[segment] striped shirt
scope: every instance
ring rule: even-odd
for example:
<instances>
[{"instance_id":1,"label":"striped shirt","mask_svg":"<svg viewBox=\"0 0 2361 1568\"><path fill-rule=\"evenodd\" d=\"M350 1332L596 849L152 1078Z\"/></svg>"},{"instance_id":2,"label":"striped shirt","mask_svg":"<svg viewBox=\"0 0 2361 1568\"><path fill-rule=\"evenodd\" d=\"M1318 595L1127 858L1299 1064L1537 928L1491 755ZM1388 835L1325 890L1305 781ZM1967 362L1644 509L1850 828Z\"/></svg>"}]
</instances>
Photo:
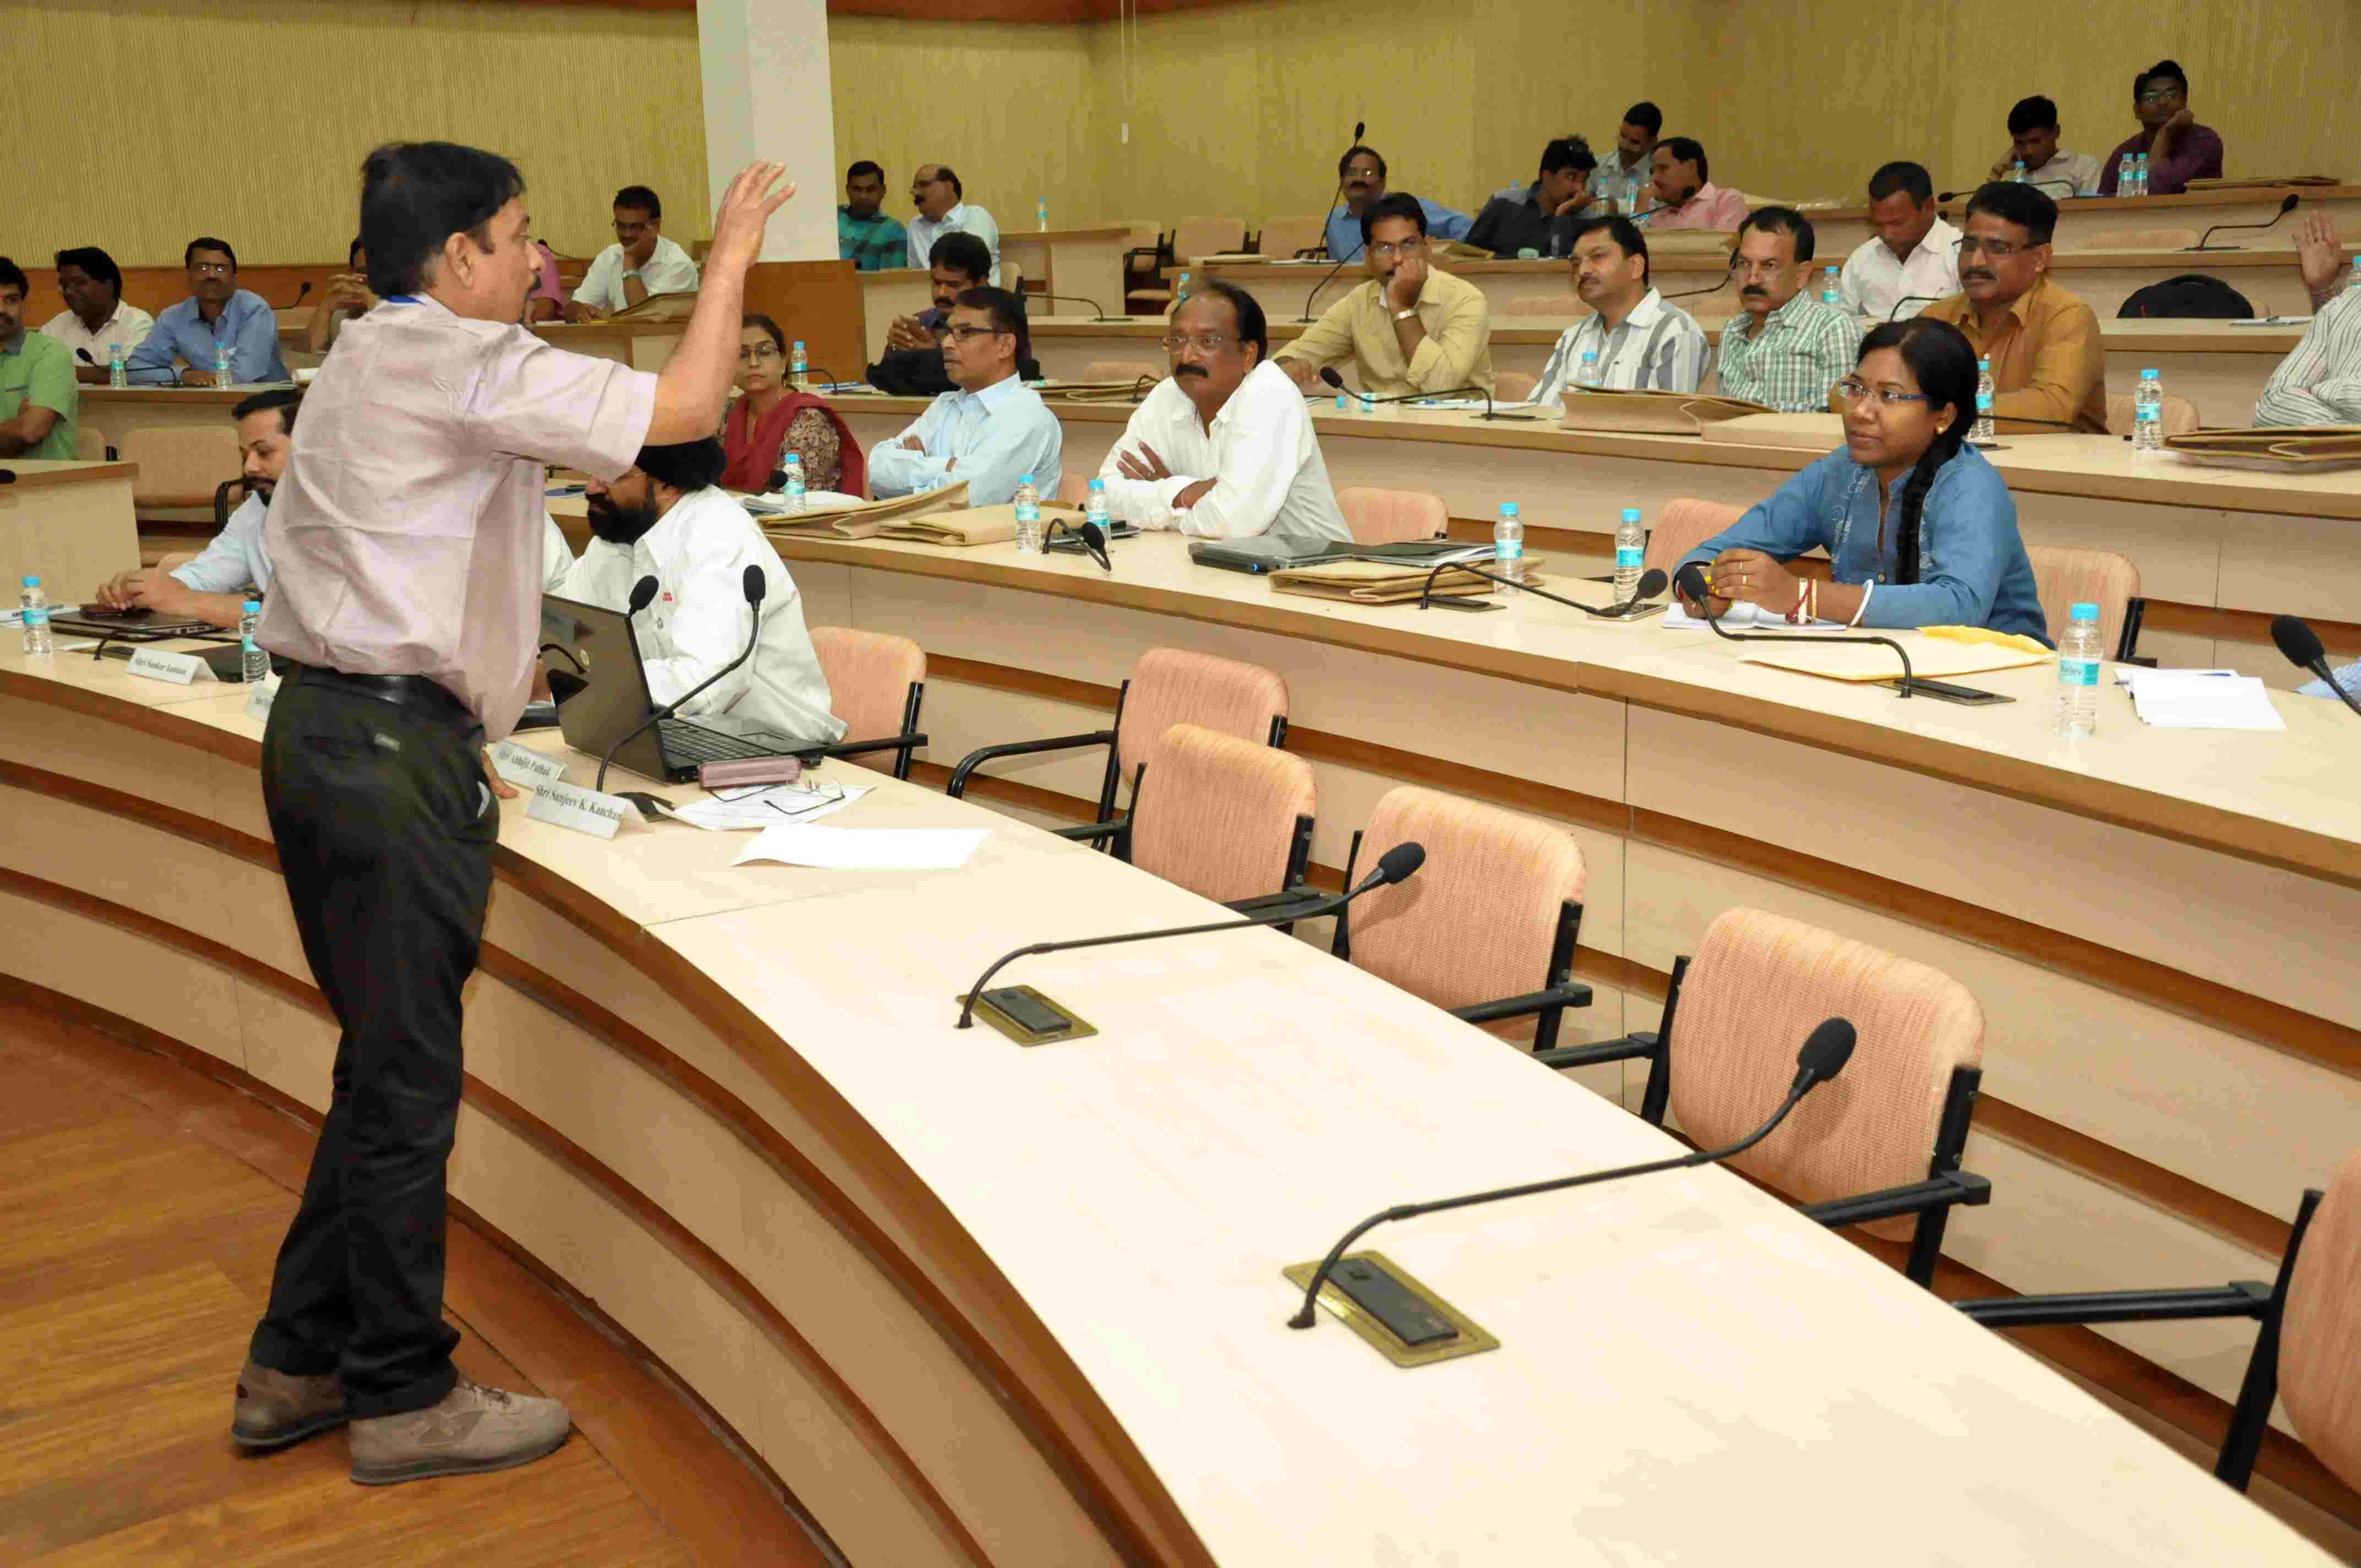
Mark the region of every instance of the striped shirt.
<instances>
[{"instance_id":1,"label":"striped shirt","mask_svg":"<svg viewBox=\"0 0 2361 1568\"><path fill-rule=\"evenodd\" d=\"M2320 308L2301 340L2273 373L2255 411L2255 423L2260 427L2361 422L2361 291L2349 290Z\"/></svg>"},{"instance_id":2,"label":"striped shirt","mask_svg":"<svg viewBox=\"0 0 2361 1568\"><path fill-rule=\"evenodd\" d=\"M1653 389L1691 392L1700 387L1712 355L1705 332L1685 310L1666 302L1653 286L1620 325L1609 330L1603 315L1595 313L1561 334L1532 398L1534 403L1553 403L1580 378L1583 352L1597 354L1594 385L1613 389Z\"/></svg>"},{"instance_id":3,"label":"striped shirt","mask_svg":"<svg viewBox=\"0 0 2361 1568\"><path fill-rule=\"evenodd\" d=\"M1825 410L1832 388L1852 367L1862 334L1860 323L1845 312L1800 291L1764 319L1759 334L1750 339L1746 329L1752 316L1741 311L1722 330L1718 369L1720 392L1728 396L1759 402L1782 411L1803 412Z\"/></svg>"},{"instance_id":4,"label":"striped shirt","mask_svg":"<svg viewBox=\"0 0 2361 1568\"><path fill-rule=\"evenodd\" d=\"M907 237L904 225L880 210L866 219L854 218L846 203L837 207L840 258L853 260L857 271L899 269L907 265Z\"/></svg>"}]
</instances>

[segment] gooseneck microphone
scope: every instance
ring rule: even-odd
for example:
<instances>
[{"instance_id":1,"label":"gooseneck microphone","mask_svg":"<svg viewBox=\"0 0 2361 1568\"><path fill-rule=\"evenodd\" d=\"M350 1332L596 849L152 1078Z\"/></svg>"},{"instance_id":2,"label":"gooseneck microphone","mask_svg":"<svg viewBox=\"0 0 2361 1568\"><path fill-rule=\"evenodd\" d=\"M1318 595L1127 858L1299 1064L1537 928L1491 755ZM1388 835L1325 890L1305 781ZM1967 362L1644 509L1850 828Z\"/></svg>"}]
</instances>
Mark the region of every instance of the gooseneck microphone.
<instances>
[{"instance_id":1,"label":"gooseneck microphone","mask_svg":"<svg viewBox=\"0 0 2361 1568\"><path fill-rule=\"evenodd\" d=\"M751 658L760 634L760 606L765 596L766 581L760 566L750 564L744 569L741 582L745 601L753 614L746 648L733 660L674 701L654 710L641 723L612 744L602 757L594 788L602 791L609 766L622 746L664 719L674 717L681 707ZM627 620L634 618L654 598L658 588L658 579L653 574L638 580L630 598Z\"/></svg>"},{"instance_id":2,"label":"gooseneck microphone","mask_svg":"<svg viewBox=\"0 0 2361 1568\"><path fill-rule=\"evenodd\" d=\"M1118 323L1127 321L1128 317L1112 316L1104 313L1103 305L1095 300L1082 296L1072 296L1047 291L1029 295L1029 299L1079 302L1088 305L1097 313L1093 318L1095 323Z\"/></svg>"},{"instance_id":3,"label":"gooseneck microphone","mask_svg":"<svg viewBox=\"0 0 2361 1568\"><path fill-rule=\"evenodd\" d=\"M93 357L87 348L76 348L76 354L79 358L94 368L100 368L99 362ZM164 367L148 367L142 369L160 368L169 370L172 377L172 385L182 385L179 366L169 365ZM132 373L126 367L126 385L137 384L130 382L129 378Z\"/></svg>"},{"instance_id":4,"label":"gooseneck microphone","mask_svg":"<svg viewBox=\"0 0 2361 1568\"><path fill-rule=\"evenodd\" d=\"M1898 313L1904 306L1913 302L1925 303L1938 302L1943 297L1909 295L1900 298L1890 312L1886 320L1890 323L1896 319Z\"/></svg>"},{"instance_id":5,"label":"gooseneck microphone","mask_svg":"<svg viewBox=\"0 0 2361 1568\"><path fill-rule=\"evenodd\" d=\"M1698 610L1717 635L1730 641L1775 641L1830 644L1882 645L1894 650L1903 665L1898 689L1900 697L1908 698L1913 695L1913 673L1908 655L1897 640L1873 635L1836 636L1818 633L1731 632L1720 625L1720 618L1710 610L1711 594L1701 569L1695 562L1681 566L1675 578L1679 591L1698 607Z\"/></svg>"},{"instance_id":6,"label":"gooseneck microphone","mask_svg":"<svg viewBox=\"0 0 2361 1568\"><path fill-rule=\"evenodd\" d=\"M1422 865L1426 853L1422 844L1411 841L1396 845L1380 856L1375 869L1357 886L1307 907L1297 907L1279 914L1175 928L1034 944L1007 953L988 967L966 993L956 1026L963 1030L972 1026L974 1005L985 986L1001 969L1016 959L1073 949L1278 925L1328 916L1378 887L1407 882Z\"/></svg>"},{"instance_id":7,"label":"gooseneck microphone","mask_svg":"<svg viewBox=\"0 0 2361 1568\"><path fill-rule=\"evenodd\" d=\"M2301 618L2283 614L2272 621L2271 637L2280 652L2293 663L2326 682L2350 710L2361 715L2361 703L2337 681L2328 663L2325 648L2316 632Z\"/></svg>"},{"instance_id":8,"label":"gooseneck microphone","mask_svg":"<svg viewBox=\"0 0 2361 1568\"><path fill-rule=\"evenodd\" d=\"M1501 420L1533 422L1539 419L1539 415L1496 411L1492 391L1473 384L1432 391L1418 391L1378 398L1360 393L1357 398L1365 409L1386 404L1402 403L1449 397L1463 393L1475 393L1484 397L1486 411L1476 417L1486 421Z\"/></svg>"},{"instance_id":9,"label":"gooseneck microphone","mask_svg":"<svg viewBox=\"0 0 2361 1568\"><path fill-rule=\"evenodd\" d=\"M1480 569L1466 562L1445 562L1437 565L1428 575L1418 607L1422 610L1429 608L1435 580L1445 570L1460 571L1494 582L1519 587L1522 591L1599 619L1629 619L1650 608L1646 601L1664 592L1669 581L1664 570L1650 567L1637 582L1632 600L1604 609L1533 587L1527 582Z\"/></svg>"},{"instance_id":10,"label":"gooseneck microphone","mask_svg":"<svg viewBox=\"0 0 2361 1568\"><path fill-rule=\"evenodd\" d=\"M1718 1150L1694 1152L1672 1158L1551 1179L1422 1203L1400 1205L1371 1216L1346 1233L1332 1248L1311 1277L1301 1307L1288 1321L1290 1328L1311 1329L1316 1322L1315 1305L1320 1289L1348 1247L1366 1233L1382 1223L1462 1208L1723 1161L1748 1150L1773 1132L1812 1089L1839 1076L1857 1045L1855 1026L1843 1017L1830 1017L1814 1028L1797 1055L1797 1071L1783 1102L1762 1125L1735 1144Z\"/></svg>"},{"instance_id":11,"label":"gooseneck microphone","mask_svg":"<svg viewBox=\"0 0 2361 1568\"><path fill-rule=\"evenodd\" d=\"M1659 296L1667 302L1700 297L1719 292L1729 286L1735 277L1736 255L1734 251L1720 280L1708 287Z\"/></svg>"},{"instance_id":12,"label":"gooseneck microphone","mask_svg":"<svg viewBox=\"0 0 2361 1568\"><path fill-rule=\"evenodd\" d=\"M2216 225L2203 232L2199 243L2185 249L2197 252L2235 250L2240 247L2216 246L2208 243L2215 233L2230 230L2265 230L2273 226L2301 204L2301 195L2290 192L2284 199L2275 215L2266 222L2258 224L2233 224Z\"/></svg>"},{"instance_id":13,"label":"gooseneck microphone","mask_svg":"<svg viewBox=\"0 0 2361 1568\"><path fill-rule=\"evenodd\" d=\"M286 304L273 307L278 310L294 309L300 306L302 302L313 291L313 285L310 280L302 282L296 298Z\"/></svg>"},{"instance_id":14,"label":"gooseneck microphone","mask_svg":"<svg viewBox=\"0 0 2361 1568\"><path fill-rule=\"evenodd\" d=\"M1338 271L1353 258L1352 254L1335 262L1307 296L1302 313L1296 319L1299 324L1312 323L1319 319L1312 313L1312 302L1334 277Z\"/></svg>"},{"instance_id":15,"label":"gooseneck microphone","mask_svg":"<svg viewBox=\"0 0 2361 1568\"><path fill-rule=\"evenodd\" d=\"M1345 170L1340 167L1338 179L1330 207L1323 215L1322 233L1321 248L1323 252L1326 245L1327 220L1333 216L1337 207L1342 203L1343 192L1346 175ZM1356 121L1351 141L1348 145L1348 158L1350 148L1360 145L1366 131L1366 121Z\"/></svg>"}]
</instances>

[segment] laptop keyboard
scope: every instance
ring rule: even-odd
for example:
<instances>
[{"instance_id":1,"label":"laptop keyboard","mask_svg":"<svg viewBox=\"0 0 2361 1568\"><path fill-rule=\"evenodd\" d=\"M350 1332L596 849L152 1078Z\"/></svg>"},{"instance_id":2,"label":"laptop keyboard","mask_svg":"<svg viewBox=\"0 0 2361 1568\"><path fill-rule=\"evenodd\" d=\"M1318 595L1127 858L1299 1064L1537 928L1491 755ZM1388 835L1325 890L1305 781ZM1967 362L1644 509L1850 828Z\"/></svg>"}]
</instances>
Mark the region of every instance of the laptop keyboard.
<instances>
[{"instance_id":1,"label":"laptop keyboard","mask_svg":"<svg viewBox=\"0 0 2361 1568\"><path fill-rule=\"evenodd\" d=\"M781 753L776 744L720 732L676 719L664 719L657 726L662 751L667 762L674 765L708 762L772 757Z\"/></svg>"}]
</instances>

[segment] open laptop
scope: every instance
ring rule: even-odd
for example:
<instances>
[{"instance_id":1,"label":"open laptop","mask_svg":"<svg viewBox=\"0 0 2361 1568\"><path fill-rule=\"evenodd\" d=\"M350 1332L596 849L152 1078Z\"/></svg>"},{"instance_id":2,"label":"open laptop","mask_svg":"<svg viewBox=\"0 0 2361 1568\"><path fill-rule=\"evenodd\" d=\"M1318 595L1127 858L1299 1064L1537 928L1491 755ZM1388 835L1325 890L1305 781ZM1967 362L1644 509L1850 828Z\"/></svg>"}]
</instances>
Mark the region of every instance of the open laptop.
<instances>
[{"instance_id":1,"label":"open laptop","mask_svg":"<svg viewBox=\"0 0 2361 1568\"><path fill-rule=\"evenodd\" d=\"M654 710L633 625L623 612L544 594L540 641L550 669L559 727L567 744L592 756L603 756ZM789 755L814 744L723 716L708 716L694 719L670 718L631 738L614 752L614 764L649 778L665 782L688 782L705 762Z\"/></svg>"}]
</instances>

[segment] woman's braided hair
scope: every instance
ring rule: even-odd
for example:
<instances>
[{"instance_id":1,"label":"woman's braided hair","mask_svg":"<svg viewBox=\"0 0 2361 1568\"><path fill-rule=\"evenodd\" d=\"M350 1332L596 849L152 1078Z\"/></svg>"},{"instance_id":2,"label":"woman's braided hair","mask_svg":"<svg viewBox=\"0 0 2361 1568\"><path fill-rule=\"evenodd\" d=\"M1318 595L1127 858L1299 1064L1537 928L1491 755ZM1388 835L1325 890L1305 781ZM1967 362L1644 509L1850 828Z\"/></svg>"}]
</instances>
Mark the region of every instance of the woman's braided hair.
<instances>
[{"instance_id":1,"label":"woman's braided hair","mask_svg":"<svg viewBox=\"0 0 2361 1568\"><path fill-rule=\"evenodd\" d=\"M1878 325L1864 337L1855 364L1879 349L1896 348L1933 408L1950 407L1951 418L1915 464L1903 488L1901 514L1895 541L1898 584L1919 582L1921 521L1925 499L1938 471L1958 453L1976 418L1977 356L1964 335L1951 323L1922 316Z\"/></svg>"}]
</instances>

